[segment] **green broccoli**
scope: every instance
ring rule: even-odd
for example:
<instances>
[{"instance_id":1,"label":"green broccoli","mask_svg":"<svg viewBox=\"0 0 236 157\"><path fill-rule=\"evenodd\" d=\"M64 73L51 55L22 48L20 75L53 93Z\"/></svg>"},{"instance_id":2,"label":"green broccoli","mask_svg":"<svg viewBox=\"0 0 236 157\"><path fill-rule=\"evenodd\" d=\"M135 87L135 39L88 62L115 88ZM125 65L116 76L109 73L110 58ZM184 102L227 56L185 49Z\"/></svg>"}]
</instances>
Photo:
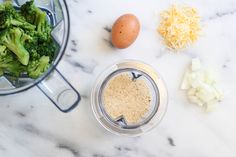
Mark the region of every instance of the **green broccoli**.
<instances>
[{"instance_id":1,"label":"green broccoli","mask_svg":"<svg viewBox=\"0 0 236 157\"><path fill-rule=\"evenodd\" d=\"M0 45L0 53L2 53L6 50L6 46L2 45Z\"/></svg>"},{"instance_id":2,"label":"green broccoli","mask_svg":"<svg viewBox=\"0 0 236 157\"><path fill-rule=\"evenodd\" d=\"M39 77L48 70L53 59L56 51L58 50L58 46L51 36L52 27L49 24L47 20L46 13L41 10L34 5L34 1L30 1L21 6L20 10L16 10L12 5L12 3L4 3L0 5L0 69L0 76L7 74L18 77L23 73L27 73L29 77L35 79Z\"/></svg>"},{"instance_id":3,"label":"green broccoli","mask_svg":"<svg viewBox=\"0 0 236 157\"><path fill-rule=\"evenodd\" d=\"M4 46L0 46L0 76L1 76L5 73L7 73L16 77L19 77L21 73L25 71L25 67L17 60L18 59L14 57L16 56Z\"/></svg>"},{"instance_id":4,"label":"green broccoli","mask_svg":"<svg viewBox=\"0 0 236 157\"><path fill-rule=\"evenodd\" d=\"M36 30L37 32L42 34L47 37L51 30L51 28L47 21L46 17L47 17L46 13L44 12L40 9L34 5L34 1L32 0L31 0L22 5L20 9L20 13L25 17L26 21L36 26Z\"/></svg>"},{"instance_id":5,"label":"green broccoli","mask_svg":"<svg viewBox=\"0 0 236 157\"><path fill-rule=\"evenodd\" d=\"M4 72L3 69L0 68L0 77L3 76Z\"/></svg>"},{"instance_id":6,"label":"green broccoli","mask_svg":"<svg viewBox=\"0 0 236 157\"><path fill-rule=\"evenodd\" d=\"M18 26L22 28L22 29L35 30L36 26L33 25L29 23L24 20L24 17L23 17L13 8L11 4L9 6L9 3L3 3L5 4L1 4L5 7L5 10L0 10L0 20L1 18L0 25L0 29L3 29L8 28L12 25L14 26Z\"/></svg>"},{"instance_id":7,"label":"green broccoli","mask_svg":"<svg viewBox=\"0 0 236 157\"><path fill-rule=\"evenodd\" d=\"M34 39L30 40L28 41L30 42L25 43L25 47L27 51L28 50L31 54L32 51L36 51L40 56L49 56L50 58L50 62L54 59L55 53L58 49L59 46L58 46L52 38L47 40L47 41L42 42L41 39L39 39L36 35L34 36L30 36Z\"/></svg>"},{"instance_id":8,"label":"green broccoli","mask_svg":"<svg viewBox=\"0 0 236 157\"><path fill-rule=\"evenodd\" d=\"M6 47L2 45L0 45L0 61L2 60L1 57L4 52L6 49ZM0 68L0 78L4 73L4 69L2 68ZM0 63L0 64L1 64L2 63Z\"/></svg>"},{"instance_id":9,"label":"green broccoli","mask_svg":"<svg viewBox=\"0 0 236 157\"><path fill-rule=\"evenodd\" d=\"M48 56L43 56L38 59L30 61L28 67L27 65L27 70L28 74L31 78L35 78L34 79L39 77L40 76L45 72L47 71L50 65L50 60Z\"/></svg>"},{"instance_id":10,"label":"green broccoli","mask_svg":"<svg viewBox=\"0 0 236 157\"><path fill-rule=\"evenodd\" d=\"M10 28L12 29L7 29L1 32L0 35L0 44L4 45L10 50L17 56L19 61L24 65L27 65L29 61L29 52L25 49L24 44L26 36L24 34L19 28Z\"/></svg>"}]
</instances>

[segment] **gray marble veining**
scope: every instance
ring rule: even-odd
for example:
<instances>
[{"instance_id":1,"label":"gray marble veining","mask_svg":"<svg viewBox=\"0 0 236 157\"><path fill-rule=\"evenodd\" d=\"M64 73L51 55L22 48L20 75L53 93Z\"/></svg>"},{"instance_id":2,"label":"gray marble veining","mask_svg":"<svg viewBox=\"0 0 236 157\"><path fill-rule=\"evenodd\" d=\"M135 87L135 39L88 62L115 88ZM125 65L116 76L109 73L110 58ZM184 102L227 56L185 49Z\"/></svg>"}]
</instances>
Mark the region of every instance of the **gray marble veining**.
<instances>
[{"instance_id":1,"label":"gray marble veining","mask_svg":"<svg viewBox=\"0 0 236 157\"><path fill-rule=\"evenodd\" d=\"M77 108L66 114L59 112L36 87L23 93L11 96L0 97L0 157L101 157L214 157L236 157L236 127L235 122L236 116L235 112L236 108L235 102L236 86L236 55L235 51L236 47L236 1L232 0L218 1L220 0L190 1L184 0L170 1L152 0L148 1L140 0L133 1L101 0L69 0L68 3L71 21L71 32L70 39L66 53L59 65L58 68L81 94L82 100ZM155 129L140 137L132 138L120 137L110 134L100 126L93 116L90 104L90 91L97 76L108 66L121 59L137 59L148 63L156 68L166 82L169 92L169 107L163 120ZM173 3L190 5L197 8L202 18L203 32L198 42L180 54L173 54L164 47L156 30L159 20L158 14ZM204 113L200 107L189 104L184 94L179 87L184 72L192 57L198 56L205 65L214 69L221 78L220 82L225 94L225 98L212 113ZM125 13L135 13L139 19L142 27L139 37L133 45L123 50L118 50L111 46L110 41L111 27L116 18Z\"/></svg>"}]
</instances>

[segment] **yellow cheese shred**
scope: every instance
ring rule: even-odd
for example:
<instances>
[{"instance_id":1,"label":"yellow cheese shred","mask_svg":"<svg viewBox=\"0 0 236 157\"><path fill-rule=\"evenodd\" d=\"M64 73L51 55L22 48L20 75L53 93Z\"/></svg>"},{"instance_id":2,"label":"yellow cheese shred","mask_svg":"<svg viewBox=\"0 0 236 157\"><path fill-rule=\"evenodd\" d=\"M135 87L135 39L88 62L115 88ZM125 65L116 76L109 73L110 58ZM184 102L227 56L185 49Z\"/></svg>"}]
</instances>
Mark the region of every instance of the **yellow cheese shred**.
<instances>
[{"instance_id":1,"label":"yellow cheese shred","mask_svg":"<svg viewBox=\"0 0 236 157\"><path fill-rule=\"evenodd\" d=\"M160 24L158 28L158 31L163 38L164 39L164 43L171 49L176 50L181 50L188 47L189 45L193 43L198 39L201 28L200 27L200 18L195 8L193 8L185 6L178 6L173 5L167 10L162 12L161 15L161 20Z\"/></svg>"}]
</instances>

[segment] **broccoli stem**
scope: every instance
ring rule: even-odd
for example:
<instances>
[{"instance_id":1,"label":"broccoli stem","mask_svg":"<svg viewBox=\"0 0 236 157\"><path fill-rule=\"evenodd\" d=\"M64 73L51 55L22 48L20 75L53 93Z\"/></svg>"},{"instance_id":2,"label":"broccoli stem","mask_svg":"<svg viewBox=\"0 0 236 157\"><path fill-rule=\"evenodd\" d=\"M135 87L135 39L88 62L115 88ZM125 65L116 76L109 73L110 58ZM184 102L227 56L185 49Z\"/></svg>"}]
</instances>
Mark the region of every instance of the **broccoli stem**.
<instances>
[{"instance_id":1,"label":"broccoli stem","mask_svg":"<svg viewBox=\"0 0 236 157\"><path fill-rule=\"evenodd\" d=\"M35 26L31 24L26 22L22 22L14 19L11 19L10 23L15 26L17 26L21 27L25 29L31 30L35 30L36 26Z\"/></svg>"},{"instance_id":2,"label":"broccoli stem","mask_svg":"<svg viewBox=\"0 0 236 157\"><path fill-rule=\"evenodd\" d=\"M19 61L24 65L28 65L29 59L29 54L27 50L26 50L22 44L17 41L16 44L16 45L13 43L9 43L5 44L8 48L10 50L17 56Z\"/></svg>"},{"instance_id":3,"label":"broccoli stem","mask_svg":"<svg viewBox=\"0 0 236 157\"><path fill-rule=\"evenodd\" d=\"M36 15L35 24L37 27L37 31L43 33L45 30L46 16L46 14L40 10L38 10Z\"/></svg>"}]
</instances>

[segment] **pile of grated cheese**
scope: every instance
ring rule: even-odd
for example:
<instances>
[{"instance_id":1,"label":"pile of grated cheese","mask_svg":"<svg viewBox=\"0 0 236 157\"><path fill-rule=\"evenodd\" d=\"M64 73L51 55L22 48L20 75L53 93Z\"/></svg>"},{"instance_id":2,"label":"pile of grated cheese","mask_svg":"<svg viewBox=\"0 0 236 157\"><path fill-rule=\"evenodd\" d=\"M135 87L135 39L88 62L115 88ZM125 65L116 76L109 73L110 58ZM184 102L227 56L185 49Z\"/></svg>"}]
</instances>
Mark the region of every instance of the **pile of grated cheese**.
<instances>
[{"instance_id":1,"label":"pile of grated cheese","mask_svg":"<svg viewBox=\"0 0 236 157\"><path fill-rule=\"evenodd\" d=\"M172 49L173 50L181 50L187 47L198 39L201 28L200 27L200 18L198 14L196 9L190 7L184 6L172 6L170 9L165 11L161 13L161 22L158 28L158 31L160 34L164 39L164 41L168 48Z\"/></svg>"}]
</instances>

